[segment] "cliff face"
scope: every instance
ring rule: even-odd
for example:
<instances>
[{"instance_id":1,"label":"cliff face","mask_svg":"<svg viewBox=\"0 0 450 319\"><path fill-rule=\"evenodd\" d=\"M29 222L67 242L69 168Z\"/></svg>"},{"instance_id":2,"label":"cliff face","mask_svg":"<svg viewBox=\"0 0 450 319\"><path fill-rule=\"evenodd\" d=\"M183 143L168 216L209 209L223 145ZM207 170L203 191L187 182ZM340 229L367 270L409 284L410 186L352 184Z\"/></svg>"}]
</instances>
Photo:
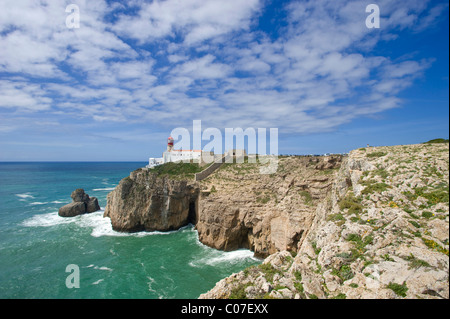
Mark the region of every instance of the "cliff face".
<instances>
[{"instance_id":1,"label":"cliff face","mask_svg":"<svg viewBox=\"0 0 450 319\"><path fill-rule=\"evenodd\" d=\"M352 151L333 179L331 189L327 196L315 205L311 220L305 230L296 253L283 250L270 255L260 266L250 268L222 280L215 287L199 298L383 298L449 298L449 200L448 189L449 171L448 144L415 145L371 148ZM302 228L303 224L291 224L291 229Z\"/></svg>"},{"instance_id":2,"label":"cliff face","mask_svg":"<svg viewBox=\"0 0 450 319\"><path fill-rule=\"evenodd\" d=\"M111 219L114 229L121 231L157 230L162 231L176 229L190 222L196 224L200 241L214 248L225 250L248 248L265 259L262 265L250 268L222 280L201 298L396 298L449 298L449 194L449 144L422 144L416 145L369 148L352 151L348 157L280 157L276 174L260 175L260 164L225 164L212 175L198 183L190 179L161 177L144 169L136 171L122 181L109 195L105 215Z\"/></svg>"},{"instance_id":3,"label":"cliff face","mask_svg":"<svg viewBox=\"0 0 450 319\"><path fill-rule=\"evenodd\" d=\"M176 180L165 177L160 177L155 174L150 174L146 169L140 169L131 173L129 177L122 179L118 186L108 195L104 216L110 218L114 230L127 232L142 231L165 231L177 229L189 223L195 212L199 189L195 182L190 182L186 180Z\"/></svg>"},{"instance_id":4,"label":"cliff face","mask_svg":"<svg viewBox=\"0 0 450 319\"><path fill-rule=\"evenodd\" d=\"M296 251L299 243L312 222L315 204L323 200L331 189L333 174L339 168L342 157L294 157L280 158L278 170L274 175L260 175L260 164L225 164L211 176L199 183L181 176L161 177L153 170L140 169L131 173L129 177L123 179L119 184L108 196L104 216L111 219L113 229L126 232L141 231L165 231L179 228L190 222L196 225L201 242L211 247L222 250L234 250L240 248L248 248L254 251L256 255L264 257L281 250Z\"/></svg>"},{"instance_id":5,"label":"cliff face","mask_svg":"<svg viewBox=\"0 0 450 319\"><path fill-rule=\"evenodd\" d=\"M314 215L315 205L326 197L331 189L333 174L340 166L343 157L283 157L279 159L278 168L276 174L260 175L260 165L247 163L239 164L227 164L201 183L203 191L200 198L196 227L198 231L200 241L209 246L222 250L234 250L240 248L248 248L254 251L257 256L265 257L275 252L284 250L297 251L297 246L301 242L306 231L310 228Z\"/></svg>"}]
</instances>

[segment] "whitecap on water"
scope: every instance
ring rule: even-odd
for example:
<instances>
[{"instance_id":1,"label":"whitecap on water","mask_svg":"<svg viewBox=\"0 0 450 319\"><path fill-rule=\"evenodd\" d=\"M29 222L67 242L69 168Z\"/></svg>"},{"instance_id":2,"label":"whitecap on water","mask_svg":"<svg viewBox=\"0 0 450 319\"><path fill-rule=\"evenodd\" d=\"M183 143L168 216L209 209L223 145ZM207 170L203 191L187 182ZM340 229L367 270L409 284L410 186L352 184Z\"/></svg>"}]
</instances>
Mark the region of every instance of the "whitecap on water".
<instances>
[{"instance_id":1,"label":"whitecap on water","mask_svg":"<svg viewBox=\"0 0 450 319\"><path fill-rule=\"evenodd\" d=\"M254 257L254 253L252 251L245 249L240 249L235 251L227 252L213 250L209 253L207 253L207 256L190 262L189 265L193 267L201 267L206 265L211 266L215 266L221 264L235 264L245 260L251 259L256 261L258 258Z\"/></svg>"},{"instance_id":2,"label":"whitecap on water","mask_svg":"<svg viewBox=\"0 0 450 319\"><path fill-rule=\"evenodd\" d=\"M92 285L97 285L101 282L105 280L104 279L100 279L92 283Z\"/></svg>"},{"instance_id":3,"label":"whitecap on water","mask_svg":"<svg viewBox=\"0 0 450 319\"><path fill-rule=\"evenodd\" d=\"M35 197L29 194L31 193L24 193L22 194L16 194L16 196L22 198L22 199L31 198L31 199Z\"/></svg>"},{"instance_id":4,"label":"whitecap on water","mask_svg":"<svg viewBox=\"0 0 450 319\"><path fill-rule=\"evenodd\" d=\"M115 187L108 187L106 188L98 188L92 190L94 191L111 191L115 189Z\"/></svg>"},{"instance_id":5,"label":"whitecap on water","mask_svg":"<svg viewBox=\"0 0 450 319\"><path fill-rule=\"evenodd\" d=\"M82 228L92 228L91 236L96 237L108 236L115 237L142 237L158 235L169 235L176 232L183 231L193 226L188 225L177 230L165 232L156 231L150 232L145 231L132 233L127 233L115 231L112 227L111 220L107 217L103 217L104 211L104 207L99 211L87 214L85 214L73 217L60 217L57 212L36 215L22 222L22 225L28 227L47 227L73 223Z\"/></svg>"},{"instance_id":6,"label":"whitecap on water","mask_svg":"<svg viewBox=\"0 0 450 319\"><path fill-rule=\"evenodd\" d=\"M22 225L28 227L48 227L71 223L73 222L73 220L59 216L57 212L54 212L50 213L35 215L32 217L27 219L22 222Z\"/></svg>"}]
</instances>

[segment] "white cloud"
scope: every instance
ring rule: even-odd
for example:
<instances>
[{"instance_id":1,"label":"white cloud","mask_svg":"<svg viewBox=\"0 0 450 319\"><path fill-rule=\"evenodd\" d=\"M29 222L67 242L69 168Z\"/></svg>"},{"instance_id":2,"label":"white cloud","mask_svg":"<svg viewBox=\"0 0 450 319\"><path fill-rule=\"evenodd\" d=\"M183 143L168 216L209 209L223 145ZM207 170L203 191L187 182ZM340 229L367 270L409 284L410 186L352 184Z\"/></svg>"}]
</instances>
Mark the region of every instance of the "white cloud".
<instances>
[{"instance_id":1,"label":"white cloud","mask_svg":"<svg viewBox=\"0 0 450 319\"><path fill-rule=\"evenodd\" d=\"M192 0L188 1L180 0L167 0L165 1L154 1L150 3L143 3L139 7L139 12L135 15L128 15L122 14L118 22L114 25L113 30L122 35L136 39L142 42L149 42L169 36L173 37L178 33L185 35L185 43L192 45L237 30L248 29L250 23L254 13L258 11L260 7L259 0L230 0L226 1L218 0Z\"/></svg>"},{"instance_id":2,"label":"white cloud","mask_svg":"<svg viewBox=\"0 0 450 319\"><path fill-rule=\"evenodd\" d=\"M401 105L396 95L408 86L430 66L431 60L394 60L387 56L376 56L372 51L379 43L395 38L402 29L420 30L432 25L447 6L430 4L419 0L403 2L380 0L379 4L382 14L382 31L368 30L364 23L366 16L364 1L349 1L345 3L325 0L293 2L286 6L286 25L280 28L278 37L272 38L255 28L263 5L263 1L219 0L172 0L147 2L137 1L110 5L104 1L80 1L81 27L70 31L65 26L65 1L8 1L1 4L0 20L0 69L7 77L0 79L0 107L27 112L45 111L57 117L92 119L99 122L148 123L190 126L192 119L202 119L206 125L221 127L283 127L283 131L298 133L329 131L360 116L371 115ZM12 125L6 125L1 131L11 130ZM22 79L12 80L19 73ZM126 11L132 6L134 14Z\"/></svg>"}]
</instances>

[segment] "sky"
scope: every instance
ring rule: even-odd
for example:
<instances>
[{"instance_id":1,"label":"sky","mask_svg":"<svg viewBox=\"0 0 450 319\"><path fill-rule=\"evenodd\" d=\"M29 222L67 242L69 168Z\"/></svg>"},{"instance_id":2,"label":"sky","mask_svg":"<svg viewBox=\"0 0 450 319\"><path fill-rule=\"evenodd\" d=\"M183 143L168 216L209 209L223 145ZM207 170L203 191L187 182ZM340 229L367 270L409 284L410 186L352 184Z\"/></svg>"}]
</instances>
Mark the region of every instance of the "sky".
<instances>
[{"instance_id":1,"label":"sky","mask_svg":"<svg viewBox=\"0 0 450 319\"><path fill-rule=\"evenodd\" d=\"M306 154L345 153L368 144L375 146L421 143L435 138L448 138L449 122L449 1L404 0L336 1L205 0L123 1L99 0L0 0L0 161L147 161L149 157L159 157L166 147L167 138L175 128L184 128L191 132L194 120L201 121L202 129L214 128L225 134L225 128L278 128L278 154ZM380 28L367 28L366 20L373 12L365 12L370 3L379 7ZM78 10L66 10L72 3Z\"/></svg>"}]
</instances>

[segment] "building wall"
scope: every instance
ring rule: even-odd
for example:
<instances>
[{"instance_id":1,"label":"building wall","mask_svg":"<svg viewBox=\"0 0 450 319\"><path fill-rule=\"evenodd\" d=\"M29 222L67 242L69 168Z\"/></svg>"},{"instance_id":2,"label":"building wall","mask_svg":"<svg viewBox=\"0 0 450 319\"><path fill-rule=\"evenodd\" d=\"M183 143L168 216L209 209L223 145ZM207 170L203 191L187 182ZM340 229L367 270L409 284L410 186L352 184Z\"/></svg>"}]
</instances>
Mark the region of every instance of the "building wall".
<instances>
[{"instance_id":1,"label":"building wall","mask_svg":"<svg viewBox=\"0 0 450 319\"><path fill-rule=\"evenodd\" d=\"M192 160L199 160L201 156L201 152L191 151L173 151L169 152L165 152L163 153L163 157L164 163L171 162L187 161Z\"/></svg>"}]
</instances>

